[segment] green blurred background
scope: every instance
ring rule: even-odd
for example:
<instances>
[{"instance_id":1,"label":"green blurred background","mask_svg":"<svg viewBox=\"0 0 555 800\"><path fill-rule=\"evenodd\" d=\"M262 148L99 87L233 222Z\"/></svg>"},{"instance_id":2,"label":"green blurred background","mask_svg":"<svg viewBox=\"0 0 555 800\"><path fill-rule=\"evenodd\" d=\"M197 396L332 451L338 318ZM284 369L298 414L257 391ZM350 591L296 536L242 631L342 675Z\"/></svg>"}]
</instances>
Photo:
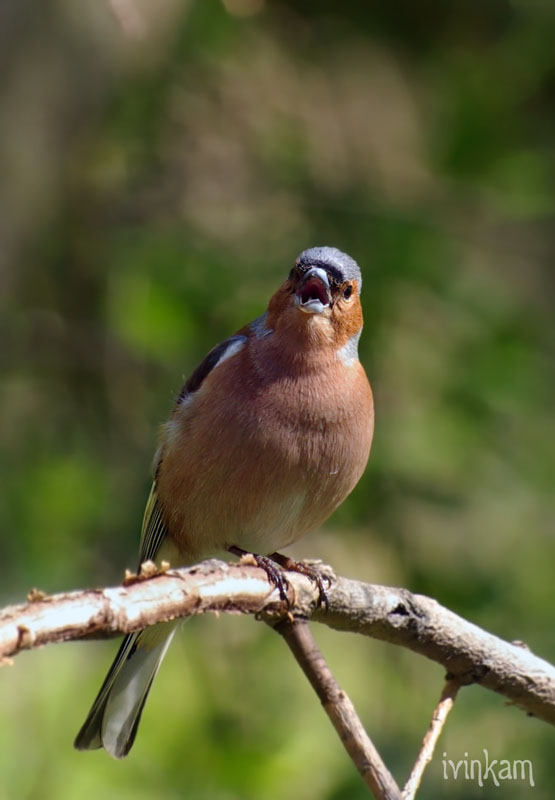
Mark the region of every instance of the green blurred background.
<instances>
[{"instance_id":1,"label":"green blurred background","mask_svg":"<svg viewBox=\"0 0 555 800\"><path fill-rule=\"evenodd\" d=\"M352 3L246 0L56 0L43 4L22 0L0 5L0 204L1 602L21 602L33 585L49 592L119 582L125 567L133 567L157 432L186 376L210 347L261 312L302 248L332 244L354 255L363 269L365 322L361 356L375 389L377 425L370 466L353 495L325 526L292 549L297 557L323 557L344 575L421 591L504 638L523 640L545 658L555 660L553 508L550 501L554 469L552 264L555 251L555 7L550 0ZM73 643L24 654L0 673L0 797L4 800L98 798L233 800L356 800L368 795L303 677L276 635L248 618L193 619L172 647L151 695L135 747L127 760L117 763L102 753L76 753L71 744L113 655L115 643ZM462 692L422 786L422 798L552 798L555 784L554 731L475 686ZM443 669L399 648L318 627L314 633L396 777L404 782L441 687ZM444 782L441 758L480 758L485 747L491 759L532 759L536 788L515 780L498 789L463 780Z\"/></svg>"}]
</instances>

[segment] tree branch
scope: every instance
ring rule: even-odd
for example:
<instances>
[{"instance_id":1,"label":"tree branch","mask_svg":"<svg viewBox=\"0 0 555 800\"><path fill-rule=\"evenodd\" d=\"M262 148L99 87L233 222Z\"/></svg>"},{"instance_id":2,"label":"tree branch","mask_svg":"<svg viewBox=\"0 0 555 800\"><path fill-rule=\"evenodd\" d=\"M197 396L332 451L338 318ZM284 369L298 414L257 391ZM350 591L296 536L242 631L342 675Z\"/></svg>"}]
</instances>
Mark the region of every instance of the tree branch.
<instances>
[{"instance_id":1,"label":"tree branch","mask_svg":"<svg viewBox=\"0 0 555 800\"><path fill-rule=\"evenodd\" d=\"M403 800L414 800L426 767L432 759L434 750L444 725L453 706L460 687L459 683L452 679L448 679L443 688L439 702L434 710L429 728L424 737L421 748L408 780L402 794Z\"/></svg>"},{"instance_id":2,"label":"tree branch","mask_svg":"<svg viewBox=\"0 0 555 800\"><path fill-rule=\"evenodd\" d=\"M327 612L317 606L317 591L308 578L288 572L288 579L294 596L290 612L293 616L318 621L338 630L356 632L406 647L443 665L450 676L462 685L476 683L501 694L525 711L555 725L555 668L523 647L503 641L449 611L430 598L399 589L361 583L343 578L334 581L329 590L329 608ZM213 611L257 614L264 617L287 616L287 610L274 592L270 591L265 572L243 563L231 565L216 561L208 561L194 567L173 570L145 579L129 580L121 587L73 592L46 597L33 593L28 604L4 609L0 614L0 659L9 659L21 651L49 643L86 638L104 638L140 629L159 621Z\"/></svg>"},{"instance_id":3,"label":"tree branch","mask_svg":"<svg viewBox=\"0 0 555 800\"><path fill-rule=\"evenodd\" d=\"M350 699L338 684L321 652L313 639L306 620L292 620L285 618L272 627L281 634L316 692L326 712L357 769L377 800L402 800L402 795L393 777L387 768L365 730Z\"/></svg>"}]
</instances>

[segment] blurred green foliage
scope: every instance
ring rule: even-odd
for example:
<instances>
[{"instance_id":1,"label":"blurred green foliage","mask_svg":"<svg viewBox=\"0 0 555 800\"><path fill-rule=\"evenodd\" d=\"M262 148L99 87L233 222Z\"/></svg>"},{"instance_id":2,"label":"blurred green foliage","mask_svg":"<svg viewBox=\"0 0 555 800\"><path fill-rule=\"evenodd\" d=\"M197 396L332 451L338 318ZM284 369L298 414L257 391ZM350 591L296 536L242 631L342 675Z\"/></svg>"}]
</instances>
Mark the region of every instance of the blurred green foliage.
<instances>
[{"instance_id":1,"label":"blurred green foliage","mask_svg":"<svg viewBox=\"0 0 555 800\"><path fill-rule=\"evenodd\" d=\"M0 6L2 180L0 186L1 519L2 602L22 601L31 585L50 591L116 582L135 559L156 433L185 377L208 348L258 314L302 248L333 244L354 255L363 268L365 323L361 354L375 389L377 424L371 463L358 488L328 524L293 548L297 556L323 557L344 574L421 591L501 636L525 640L538 654L555 659L553 567L553 261L555 249L555 6L545 0L346 4L316 1L208 0L32 2L21 0ZM135 748L124 763L73 751L70 745L110 661L115 644L75 644L22 655L0 675L0 795L8 800L93 798L259 800L287 797L351 800L368 796L307 685L277 637L247 618L193 620L172 648L151 695ZM406 776L441 686L441 669L397 648L318 629L317 638L399 781ZM497 790L461 779L445 785L440 758L482 757L532 759L536 789L517 781L503 784L503 798L552 797L554 731L476 687L463 690L422 787L422 798L488 798Z\"/></svg>"}]
</instances>

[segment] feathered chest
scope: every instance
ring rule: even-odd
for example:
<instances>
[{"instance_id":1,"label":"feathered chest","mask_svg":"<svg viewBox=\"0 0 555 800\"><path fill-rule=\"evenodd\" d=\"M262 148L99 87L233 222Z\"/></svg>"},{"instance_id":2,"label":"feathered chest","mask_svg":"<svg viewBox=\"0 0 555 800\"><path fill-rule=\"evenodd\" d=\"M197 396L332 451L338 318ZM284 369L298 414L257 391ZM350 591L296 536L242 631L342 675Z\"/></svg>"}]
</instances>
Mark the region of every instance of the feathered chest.
<instances>
[{"instance_id":1,"label":"feathered chest","mask_svg":"<svg viewBox=\"0 0 555 800\"><path fill-rule=\"evenodd\" d=\"M219 365L206 379L190 401L179 405L166 431L159 473L159 491L163 504L170 512L170 530L193 552L193 543L204 537L213 542L232 532L241 547L254 547L254 541L264 539L264 552L293 540L325 519L354 487L366 465L371 443L373 422L371 392L364 371L358 362L348 367L331 363L309 364L271 362L259 373L257 363L243 350Z\"/></svg>"},{"instance_id":2,"label":"feathered chest","mask_svg":"<svg viewBox=\"0 0 555 800\"><path fill-rule=\"evenodd\" d=\"M371 391L363 369L358 362L349 366L330 361L317 363L274 364L258 372L256 362L242 372L250 377L242 381L239 391L234 390L235 412L241 434L251 445L258 446L267 453L274 451L276 459L285 457L290 464L296 461L319 472L320 463L325 471L330 461L357 462L368 457L373 421Z\"/></svg>"}]
</instances>

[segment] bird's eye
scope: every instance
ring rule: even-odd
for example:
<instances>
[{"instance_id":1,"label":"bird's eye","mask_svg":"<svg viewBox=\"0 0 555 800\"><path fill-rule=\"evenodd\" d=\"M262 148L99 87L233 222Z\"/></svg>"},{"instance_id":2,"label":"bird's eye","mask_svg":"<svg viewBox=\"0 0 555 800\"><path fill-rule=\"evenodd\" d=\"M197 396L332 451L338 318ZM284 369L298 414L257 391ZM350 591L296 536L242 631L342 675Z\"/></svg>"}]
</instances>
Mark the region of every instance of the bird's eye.
<instances>
[{"instance_id":1,"label":"bird's eye","mask_svg":"<svg viewBox=\"0 0 555 800\"><path fill-rule=\"evenodd\" d=\"M352 286L348 286L343 290L343 294L344 298L348 300L351 297L352 293Z\"/></svg>"}]
</instances>

